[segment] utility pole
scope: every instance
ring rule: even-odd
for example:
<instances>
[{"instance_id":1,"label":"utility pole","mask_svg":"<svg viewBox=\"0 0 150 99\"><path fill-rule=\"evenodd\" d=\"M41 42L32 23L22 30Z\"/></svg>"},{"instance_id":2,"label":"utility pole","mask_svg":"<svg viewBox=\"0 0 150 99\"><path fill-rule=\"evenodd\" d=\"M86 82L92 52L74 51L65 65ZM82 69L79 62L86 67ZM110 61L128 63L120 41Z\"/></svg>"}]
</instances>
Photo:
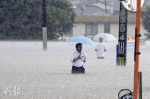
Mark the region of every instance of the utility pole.
<instances>
[{"instance_id":1,"label":"utility pole","mask_svg":"<svg viewBox=\"0 0 150 99\"><path fill-rule=\"evenodd\" d=\"M139 53L140 55L139 48L139 39L141 35L140 34L140 24L141 10L141 0L137 0L137 8L136 17L136 21L135 36L135 60L134 75L134 95L133 93L134 97L132 98L137 99L138 99L138 76L139 62Z\"/></svg>"},{"instance_id":2,"label":"utility pole","mask_svg":"<svg viewBox=\"0 0 150 99\"><path fill-rule=\"evenodd\" d=\"M47 32L46 19L46 0L42 0L42 18L43 18L42 22L43 20L42 24L43 38L43 50L47 50Z\"/></svg>"}]
</instances>

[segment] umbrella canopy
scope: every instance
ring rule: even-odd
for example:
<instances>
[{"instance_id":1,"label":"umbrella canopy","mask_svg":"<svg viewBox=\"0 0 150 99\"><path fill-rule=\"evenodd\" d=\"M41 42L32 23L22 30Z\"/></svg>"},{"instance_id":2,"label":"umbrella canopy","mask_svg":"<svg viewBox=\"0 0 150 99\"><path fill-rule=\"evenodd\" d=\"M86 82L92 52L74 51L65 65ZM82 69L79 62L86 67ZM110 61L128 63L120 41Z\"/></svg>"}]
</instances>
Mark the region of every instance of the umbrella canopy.
<instances>
[{"instance_id":1,"label":"umbrella canopy","mask_svg":"<svg viewBox=\"0 0 150 99\"><path fill-rule=\"evenodd\" d=\"M93 46L96 46L94 42L90 39L84 36L76 36L78 37L74 37L69 40L69 41L73 42L80 43Z\"/></svg>"},{"instance_id":2,"label":"umbrella canopy","mask_svg":"<svg viewBox=\"0 0 150 99\"><path fill-rule=\"evenodd\" d=\"M93 40L97 42L99 42L99 38L102 37L104 42L108 42L115 41L115 39L113 35L106 33L98 33L98 34L94 36Z\"/></svg>"}]
</instances>

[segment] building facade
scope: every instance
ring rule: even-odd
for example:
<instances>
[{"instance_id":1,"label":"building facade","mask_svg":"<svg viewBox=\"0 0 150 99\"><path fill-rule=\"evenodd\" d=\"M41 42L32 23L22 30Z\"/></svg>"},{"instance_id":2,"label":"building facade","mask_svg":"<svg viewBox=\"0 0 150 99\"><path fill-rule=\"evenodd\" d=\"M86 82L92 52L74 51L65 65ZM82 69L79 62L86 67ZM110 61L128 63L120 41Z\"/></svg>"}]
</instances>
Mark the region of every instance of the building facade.
<instances>
[{"instance_id":1,"label":"building facade","mask_svg":"<svg viewBox=\"0 0 150 99\"><path fill-rule=\"evenodd\" d=\"M116 38L118 38L119 34L119 15L115 15L113 16L106 16L108 17L104 16L77 16L75 22L74 26L72 30L73 37L78 36L83 36L92 37L99 33L107 33L111 34ZM128 37L132 37L135 36L135 26L136 16L134 13L133 15L129 15L128 17L127 34ZM143 34L148 32L143 28L142 23L141 21L141 27L140 32L144 38L146 36Z\"/></svg>"}]
</instances>

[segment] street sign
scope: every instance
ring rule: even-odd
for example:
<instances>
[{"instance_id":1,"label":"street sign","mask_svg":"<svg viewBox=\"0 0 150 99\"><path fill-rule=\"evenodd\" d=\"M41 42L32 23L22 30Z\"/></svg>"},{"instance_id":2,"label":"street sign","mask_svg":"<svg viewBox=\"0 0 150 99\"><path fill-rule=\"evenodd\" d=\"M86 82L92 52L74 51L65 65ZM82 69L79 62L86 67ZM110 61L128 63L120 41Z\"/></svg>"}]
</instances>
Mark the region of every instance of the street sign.
<instances>
[{"instance_id":1,"label":"street sign","mask_svg":"<svg viewBox=\"0 0 150 99\"><path fill-rule=\"evenodd\" d=\"M136 13L137 9L137 0L120 0L121 3L124 8L129 11L132 12ZM141 11L143 9L146 4L146 1L148 0L141 0Z\"/></svg>"},{"instance_id":2,"label":"street sign","mask_svg":"<svg viewBox=\"0 0 150 99\"><path fill-rule=\"evenodd\" d=\"M119 30L118 45L118 56L117 54L118 58L117 57L118 61L118 66L125 66L126 64L126 51L127 47L126 49L127 45L127 39L126 41L127 37L127 17L128 13L126 9L120 4L120 8L119 19Z\"/></svg>"}]
</instances>

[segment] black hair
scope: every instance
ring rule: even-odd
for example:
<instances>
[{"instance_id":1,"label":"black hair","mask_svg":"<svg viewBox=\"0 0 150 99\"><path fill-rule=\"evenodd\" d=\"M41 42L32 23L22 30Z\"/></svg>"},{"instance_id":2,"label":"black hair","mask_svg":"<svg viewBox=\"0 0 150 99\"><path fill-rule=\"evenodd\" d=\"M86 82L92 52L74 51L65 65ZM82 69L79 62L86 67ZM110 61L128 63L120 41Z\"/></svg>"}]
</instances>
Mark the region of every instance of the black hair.
<instances>
[{"instance_id":1,"label":"black hair","mask_svg":"<svg viewBox=\"0 0 150 99\"><path fill-rule=\"evenodd\" d=\"M77 48L78 46L82 46L82 44L81 43L77 43L75 47Z\"/></svg>"}]
</instances>

